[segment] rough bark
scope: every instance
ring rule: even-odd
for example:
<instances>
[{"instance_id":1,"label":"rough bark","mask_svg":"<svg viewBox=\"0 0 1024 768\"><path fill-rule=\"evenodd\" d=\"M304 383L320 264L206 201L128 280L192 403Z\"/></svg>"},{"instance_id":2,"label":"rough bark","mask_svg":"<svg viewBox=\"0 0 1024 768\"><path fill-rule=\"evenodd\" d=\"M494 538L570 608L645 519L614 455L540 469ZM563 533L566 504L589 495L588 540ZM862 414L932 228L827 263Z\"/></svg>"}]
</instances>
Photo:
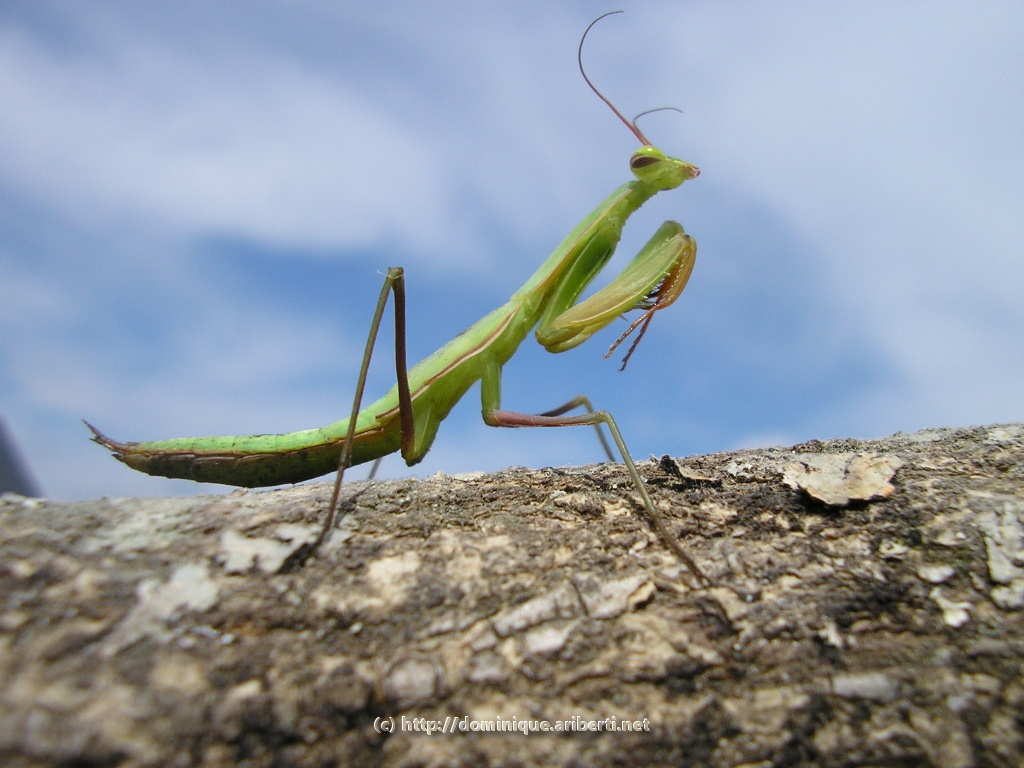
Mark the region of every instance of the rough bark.
<instances>
[{"instance_id":1,"label":"rough bark","mask_svg":"<svg viewBox=\"0 0 1024 768\"><path fill-rule=\"evenodd\" d=\"M6 495L0 506L0 757L5 765L386 765L391 766L474 765L1020 766L1024 746L1024 424L955 430L940 429L870 441L842 440L652 462L641 467L669 525L715 586L691 589L686 573L654 536L621 465L538 470L514 468L494 475L351 483L352 508L325 548L296 573L276 573L283 559L312 534L329 495L329 484L181 499L104 499L70 504ZM476 729L561 723L589 729L527 733ZM447 724L455 734L427 733L428 723Z\"/></svg>"}]
</instances>

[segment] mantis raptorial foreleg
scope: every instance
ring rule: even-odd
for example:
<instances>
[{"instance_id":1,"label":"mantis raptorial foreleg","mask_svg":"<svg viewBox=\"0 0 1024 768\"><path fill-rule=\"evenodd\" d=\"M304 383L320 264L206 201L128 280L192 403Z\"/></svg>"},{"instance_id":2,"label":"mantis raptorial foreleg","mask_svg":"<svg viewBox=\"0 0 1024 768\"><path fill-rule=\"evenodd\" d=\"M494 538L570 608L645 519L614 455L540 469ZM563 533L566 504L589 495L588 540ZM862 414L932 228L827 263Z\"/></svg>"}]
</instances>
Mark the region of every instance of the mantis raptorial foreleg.
<instances>
[{"instance_id":1,"label":"mantis raptorial foreleg","mask_svg":"<svg viewBox=\"0 0 1024 768\"><path fill-rule=\"evenodd\" d=\"M404 279L402 269L390 268L377 305L361 367L350 417L324 427L287 434L189 438L141 442L117 442L90 426L96 442L111 450L119 460L138 470L157 475L251 487L291 483L338 471L330 505L318 537L291 558L295 564L316 550L334 525L342 478L347 468L398 451L410 467L420 461L429 449L444 418L474 383L481 381L483 416L487 424L504 427L593 425L611 456L600 425L608 427L657 533L702 584L709 583L692 560L671 537L629 453L614 419L606 411L595 411L582 395L555 409L534 415L501 410L501 370L532 328L538 341L551 352L562 352L580 344L627 312L638 310L643 313L612 346L611 352L633 332L639 330L623 361L624 368L656 313L675 302L687 283L696 259L696 244L677 222L665 222L616 279L586 300L574 303L613 255L626 220L651 197L699 175L697 167L661 152L593 86L582 67L583 33L578 54L584 80L642 143L628 162L635 179L622 185L580 222L508 302L492 312L411 369L406 369ZM360 409L371 355L388 296L395 294L396 352L396 386L376 402ZM566 412L584 406L589 413L567 417Z\"/></svg>"}]
</instances>

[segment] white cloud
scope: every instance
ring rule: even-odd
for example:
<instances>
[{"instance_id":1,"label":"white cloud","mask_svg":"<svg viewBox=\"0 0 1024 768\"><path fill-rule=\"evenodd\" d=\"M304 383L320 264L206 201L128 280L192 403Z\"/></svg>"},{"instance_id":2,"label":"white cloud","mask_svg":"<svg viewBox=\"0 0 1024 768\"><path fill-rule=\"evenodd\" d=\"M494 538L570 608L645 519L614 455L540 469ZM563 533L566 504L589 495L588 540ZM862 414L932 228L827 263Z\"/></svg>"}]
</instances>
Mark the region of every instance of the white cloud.
<instances>
[{"instance_id":1,"label":"white cloud","mask_svg":"<svg viewBox=\"0 0 1024 768\"><path fill-rule=\"evenodd\" d=\"M359 247L393 238L437 244L451 215L450 191L428 146L338 79L235 44L231 59L216 50L185 48L188 40L126 38L100 56L56 54L44 41L9 29L0 31L0 97L8 107L0 114L3 177L87 226L116 226L120 219L139 219L188 234L212 231L301 247Z\"/></svg>"}]
</instances>

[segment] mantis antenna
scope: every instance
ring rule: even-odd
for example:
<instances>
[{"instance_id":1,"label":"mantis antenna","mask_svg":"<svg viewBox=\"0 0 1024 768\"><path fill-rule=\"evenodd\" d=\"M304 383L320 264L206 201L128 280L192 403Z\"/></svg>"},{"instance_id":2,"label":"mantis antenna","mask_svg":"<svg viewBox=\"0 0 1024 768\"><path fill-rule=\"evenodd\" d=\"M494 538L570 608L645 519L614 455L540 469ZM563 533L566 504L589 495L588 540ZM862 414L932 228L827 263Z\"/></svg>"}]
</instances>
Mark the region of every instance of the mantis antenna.
<instances>
[{"instance_id":1,"label":"mantis antenna","mask_svg":"<svg viewBox=\"0 0 1024 768\"><path fill-rule=\"evenodd\" d=\"M590 88L613 112L630 130L644 146L651 146L651 142L647 139L635 124L635 118L633 122L626 119L610 100L602 94L589 78L584 68L582 60L582 51L585 39L593 26L606 17L624 12L620 10L606 13L593 20L589 25L581 38L578 49L578 63L580 71L585 81ZM648 112L643 112L639 117ZM649 112L658 110L647 110Z\"/></svg>"},{"instance_id":2,"label":"mantis antenna","mask_svg":"<svg viewBox=\"0 0 1024 768\"><path fill-rule=\"evenodd\" d=\"M681 114L684 114L681 109L671 106L665 106L657 108L649 109L641 112L634 117L632 123L634 124L642 117L655 112L668 110L675 111Z\"/></svg>"}]
</instances>

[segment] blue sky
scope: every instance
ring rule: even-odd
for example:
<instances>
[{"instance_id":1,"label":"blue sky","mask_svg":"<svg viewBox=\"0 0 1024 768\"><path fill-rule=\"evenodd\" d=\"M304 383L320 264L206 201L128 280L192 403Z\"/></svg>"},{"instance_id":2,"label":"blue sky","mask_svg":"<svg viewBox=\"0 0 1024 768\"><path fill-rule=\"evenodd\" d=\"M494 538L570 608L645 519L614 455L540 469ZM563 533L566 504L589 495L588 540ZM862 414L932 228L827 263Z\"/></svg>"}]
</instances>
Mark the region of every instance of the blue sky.
<instances>
[{"instance_id":1,"label":"blue sky","mask_svg":"<svg viewBox=\"0 0 1024 768\"><path fill-rule=\"evenodd\" d=\"M135 474L88 441L84 417L118 440L289 431L328 424L347 413L372 306L388 265L408 270L411 357L421 358L508 297L581 217L624 180L636 141L586 88L575 67L576 43L590 19L614 7L593 2L417 3L270 2L80 3L7 0L0 12L0 411L43 489L53 497L184 494L221 489ZM617 334L614 327L576 350L553 356L528 338L504 372L505 408L542 411L582 391L616 416L635 456L702 453L739 447L1024 419L1024 6L1016 2L716 3L638 2L595 28L584 54L592 77L627 115L669 104L684 110L648 116L642 126L655 145L702 168L701 177L657 198L631 220L618 257L596 285L609 280L665 218L678 219L699 242L698 266L680 302L659 314L625 373L600 356ZM443 425L431 454L412 471L392 456L383 475L589 463L602 457L589 430L493 430L482 423L474 389ZM383 353L367 387L372 400L394 383Z\"/></svg>"}]
</instances>

